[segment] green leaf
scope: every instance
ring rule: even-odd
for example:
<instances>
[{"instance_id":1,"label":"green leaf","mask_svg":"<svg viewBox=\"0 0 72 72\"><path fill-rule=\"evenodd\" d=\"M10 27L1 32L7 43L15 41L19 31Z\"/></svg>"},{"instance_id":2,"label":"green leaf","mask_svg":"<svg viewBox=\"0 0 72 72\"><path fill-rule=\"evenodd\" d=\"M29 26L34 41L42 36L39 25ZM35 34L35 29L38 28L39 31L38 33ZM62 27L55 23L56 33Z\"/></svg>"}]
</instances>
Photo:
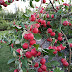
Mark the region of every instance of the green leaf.
<instances>
[{"instance_id":1,"label":"green leaf","mask_svg":"<svg viewBox=\"0 0 72 72\"><path fill-rule=\"evenodd\" d=\"M60 68L56 67L53 72L60 72Z\"/></svg>"},{"instance_id":2,"label":"green leaf","mask_svg":"<svg viewBox=\"0 0 72 72\"><path fill-rule=\"evenodd\" d=\"M58 51L58 56L62 56L62 53Z\"/></svg>"},{"instance_id":3,"label":"green leaf","mask_svg":"<svg viewBox=\"0 0 72 72\"><path fill-rule=\"evenodd\" d=\"M9 5L11 4L7 1L5 1L5 4ZM13 1L11 0L10 0L11 2Z\"/></svg>"},{"instance_id":4,"label":"green leaf","mask_svg":"<svg viewBox=\"0 0 72 72\"><path fill-rule=\"evenodd\" d=\"M35 44L33 45L36 49L37 50L38 50L39 44Z\"/></svg>"},{"instance_id":5,"label":"green leaf","mask_svg":"<svg viewBox=\"0 0 72 72\"><path fill-rule=\"evenodd\" d=\"M55 39L53 39L52 44L53 46L55 42Z\"/></svg>"},{"instance_id":6,"label":"green leaf","mask_svg":"<svg viewBox=\"0 0 72 72\"><path fill-rule=\"evenodd\" d=\"M64 0L61 1L64 2Z\"/></svg>"},{"instance_id":7,"label":"green leaf","mask_svg":"<svg viewBox=\"0 0 72 72\"><path fill-rule=\"evenodd\" d=\"M16 55L21 55L16 51L15 51Z\"/></svg>"},{"instance_id":8,"label":"green leaf","mask_svg":"<svg viewBox=\"0 0 72 72\"><path fill-rule=\"evenodd\" d=\"M34 7L32 3L32 0L30 0L30 5L33 9Z\"/></svg>"},{"instance_id":9,"label":"green leaf","mask_svg":"<svg viewBox=\"0 0 72 72\"><path fill-rule=\"evenodd\" d=\"M1 5L0 7L0 11L2 9Z\"/></svg>"},{"instance_id":10,"label":"green leaf","mask_svg":"<svg viewBox=\"0 0 72 72\"><path fill-rule=\"evenodd\" d=\"M29 16L25 14L23 14L22 17L26 19L27 18L29 18Z\"/></svg>"},{"instance_id":11,"label":"green leaf","mask_svg":"<svg viewBox=\"0 0 72 72\"><path fill-rule=\"evenodd\" d=\"M24 24L21 23L21 27L24 28L25 28Z\"/></svg>"},{"instance_id":12,"label":"green leaf","mask_svg":"<svg viewBox=\"0 0 72 72\"><path fill-rule=\"evenodd\" d=\"M60 63L57 61L51 61L50 63L55 66L60 66Z\"/></svg>"},{"instance_id":13,"label":"green leaf","mask_svg":"<svg viewBox=\"0 0 72 72\"><path fill-rule=\"evenodd\" d=\"M70 43L72 43L72 38L67 41Z\"/></svg>"},{"instance_id":14,"label":"green leaf","mask_svg":"<svg viewBox=\"0 0 72 72\"><path fill-rule=\"evenodd\" d=\"M39 0L36 0L34 1L39 2Z\"/></svg>"},{"instance_id":15,"label":"green leaf","mask_svg":"<svg viewBox=\"0 0 72 72\"><path fill-rule=\"evenodd\" d=\"M27 68L28 67L27 62L27 58L25 56L23 60L22 58L20 59L22 63L22 67Z\"/></svg>"},{"instance_id":16,"label":"green leaf","mask_svg":"<svg viewBox=\"0 0 72 72\"><path fill-rule=\"evenodd\" d=\"M38 34L34 34L35 39L39 40L40 39L42 38L40 34L36 33Z\"/></svg>"},{"instance_id":17,"label":"green leaf","mask_svg":"<svg viewBox=\"0 0 72 72\"><path fill-rule=\"evenodd\" d=\"M7 64L9 64L15 61L15 58L11 59L10 59Z\"/></svg>"}]
</instances>

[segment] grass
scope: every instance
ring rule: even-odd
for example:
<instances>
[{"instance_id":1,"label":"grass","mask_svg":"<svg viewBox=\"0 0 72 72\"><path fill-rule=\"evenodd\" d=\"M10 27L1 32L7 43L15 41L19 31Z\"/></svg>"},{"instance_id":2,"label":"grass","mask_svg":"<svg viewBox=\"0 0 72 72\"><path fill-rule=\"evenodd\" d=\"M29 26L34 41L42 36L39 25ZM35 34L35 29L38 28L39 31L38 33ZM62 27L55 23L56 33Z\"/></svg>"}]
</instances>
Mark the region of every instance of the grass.
<instances>
[{"instance_id":1,"label":"grass","mask_svg":"<svg viewBox=\"0 0 72 72\"><path fill-rule=\"evenodd\" d=\"M4 43L0 43L0 72L15 72L12 70L10 71L10 69L14 68L14 64L13 63L8 65L7 63L9 59L13 58L12 54L11 54L9 46L8 46ZM0 31L0 38L2 34L3 36L4 33L8 33L8 31Z\"/></svg>"}]
</instances>

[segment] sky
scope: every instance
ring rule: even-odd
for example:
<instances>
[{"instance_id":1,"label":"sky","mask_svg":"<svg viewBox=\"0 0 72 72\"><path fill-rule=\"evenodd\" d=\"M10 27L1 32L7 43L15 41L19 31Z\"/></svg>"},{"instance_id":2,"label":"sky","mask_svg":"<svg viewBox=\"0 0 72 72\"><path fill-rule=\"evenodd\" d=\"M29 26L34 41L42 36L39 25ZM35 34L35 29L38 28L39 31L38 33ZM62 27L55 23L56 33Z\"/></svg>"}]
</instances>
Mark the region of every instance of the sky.
<instances>
[{"instance_id":1,"label":"sky","mask_svg":"<svg viewBox=\"0 0 72 72\"><path fill-rule=\"evenodd\" d=\"M6 7L2 6L2 8L6 11L4 12L15 13L17 11L15 10L19 8L19 10L24 12L25 14L25 9L28 8L31 10L32 10L34 9L30 7L29 4L29 0L26 0L26 2L24 2L20 0L19 1L15 1ZM33 1L33 5L39 7L41 2L42 1L37 2ZM69 0L64 0L64 3L69 3ZM55 4L57 7L59 5L57 1ZM46 0L47 3L49 3L49 0ZM44 3L42 6L46 6ZM62 4L61 0L60 1L61 5ZM7 1L9 0L5 0L3 1ZM50 0L52 1L54 0Z\"/></svg>"}]
</instances>

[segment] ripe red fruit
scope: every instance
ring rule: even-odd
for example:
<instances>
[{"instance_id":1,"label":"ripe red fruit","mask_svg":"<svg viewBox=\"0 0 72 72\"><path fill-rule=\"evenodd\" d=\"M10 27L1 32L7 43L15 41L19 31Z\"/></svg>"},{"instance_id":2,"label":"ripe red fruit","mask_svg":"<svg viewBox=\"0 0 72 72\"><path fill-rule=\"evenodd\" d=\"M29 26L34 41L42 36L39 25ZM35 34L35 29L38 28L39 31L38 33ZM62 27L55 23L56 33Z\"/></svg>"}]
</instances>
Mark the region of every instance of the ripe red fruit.
<instances>
[{"instance_id":1,"label":"ripe red fruit","mask_svg":"<svg viewBox=\"0 0 72 72\"><path fill-rule=\"evenodd\" d=\"M46 61L43 57L40 61L40 62L42 65L45 64Z\"/></svg>"},{"instance_id":2,"label":"ripe red fruit","mask_svg":"<svg viewBox=\"0 0 72 72\"><path fill-rule=\"evenodd\" d=\"M34 40L30 40L30 45L36 44L36 41Z\"/></svg>"},{"instance_id":3,"label":"ripe red fruit","mask_svg":"<svg viewBox=\"0 0 72 72\"><path fill-rule=\"evenodd\" d=\"M20 50L22 50L20 48L16 50L20 55Z\"/></svg>"},{"instance_id":4,"label":"ripe red fruit","mask_svg":"<svg viewBox=\"0 0 72 72\"><path fill-rule=\"evenodd\" d=\"M39 65L37 61L34 66L34 67L38 67Z\"/></svg>"},{"instance_id":5,"label":"ripe red fruit","mask_svg":"<svg viewBox=\"0 0 72 72\"><path fill-rule=\"evenodd\" d=\"M46 22L47 21L43 20L41 22L42 26L44 24L46 24Z\"/></svg>"},{"instance_id":6,"label":"ripe red fruit","mask_svg":"<svg viewBox=\"0 0 72 72\"><path fill-rule=\"evenodd\" d=\"M72 24L70 23L69 24L70 27Z\"/></svg>"},{"instance_id":7,"label":"ripe red fruit","mask_svg":"<svg viewBox=\"0 0 72 72\"><path fill-rule=\"evenodd\" d=\"M32 30L33 33L38 33L38 28L33 28L33 32Z\"/></svg>"},{"instance_id":8,"label":"ripe red fruit","mask_svg":"<svg viewBox=\"0 0 72 72\"><path fill-rule=\"evenodd\" d=\"M26 55L27 58L31 58L32 56L31 52L27 51L25 55Z\"/></svg>"},{"instance_id":9,"label":"ripe red fruit","mask_svg":"<svg viewBox=\"0 0 72 72\"><path fill-rule=\"evenodd\" d=\"M46 40L52 42L52 38L49 38Z\"/></svg>"},{"instance_id":10,"label":"ripe red fruit","mask_svg":"<svg viewBox=\"0 0 72 72\"><path fill-rule=\"evenodd\" d=\"M57 54L57 51L54 51L53 54Z\"/></svg>"},{"instance_id":11,"label":"ripe red fruit","mask_svg":"<svg viewBox=\"0 0 72 72\"><path fill-rule=\"evenodd\" d=\"M40 56L41 54L41 52L39 52L38 51L37 56Z\"/></svg>"},{"instance_id":12,"label":"ripe red fruit","mask_svg":"<svg viewBox=\"0 0 72 72\"><path fill-rule=\"evenodd\" d=\"M38 19L38 22L41 23L42 19Z\"/></svg>"},{"instance_id":13,"label":"ripe red fruit","mask_svg":"<svg viewBox=\"0 0 72 72\"><path fill-rule=\"evenodd\" d=\"M63 36L63 34L62 33L58 33L58 36Z\"/></svg>"},{"instance_id":14,"label":"ripe red fruit","mask_svg":"<svg viewBox=\"0 0 72 72\"><path fill-rule=\"evenodd\" d=\"M13 25L15 25L15 21L14 20Z\"/></svg>"},{"instance_id":15,"label":"ripe red fruit","mask_svg":"<svg viewBox=\"0 0 72 72\"><path fill-rule=\"evenodd\" d=\"M40 13L43 13L43 10L41 8Z\"/></svg>"},{"instance_id":16,"label":"ripe red fruit","mask_svg":"<svg viewBox=\"0 0 72 72\"><path fill-rule=\"evenodd\" d=\"M7 4L3 3L3 6L6 7L7 7Z\"/></svg>"},{"instance_id":17,"label":"ripe red fruit","mask_svg":"<svg viewBox=\"0 0 72 72\"><path fill-rule=\"evenodd\" d=\"M4 0L0 0L0 4L3 5L5 3Z\"/></svg>"},{"instance_id":18,"label":"ripe red fruit","mask_svg":"<svg viewBox=\"0 0 72 72\"><path fill-rule=\"evenodd\" d=\"M51 47L55 50L57 50L57 47L55 46Z\"/></svg>"},{"instance_id":19,"label":"ripe red fruit","mask_svg":"<svg viewBox=\"0 0 72 72\"><path fill-rule=\"evenodd\" d=\"M52 29L50 28L48 28L47 31L48 33L52 33Z\"/></svg>"},{"instance_id":20,"label":"ripe red fruit","mask_svg":"<svg viewBox=\"0 0 72 72\"><path fill-rule=\"evenodd\" d=\"M70 5L66 3L62 3L64 4L63 5L68 6Z\"/></svg>"},{"instance_id":21,"label":"ripe red fruit","mask_svg":"<svg viewBox=\"0 0 72 72\"><path fill-rule=\"evenodd\" d=\"M57 41L59 40L55 39L55 43L57 43Z\"/></svg>"},{"instance_id":22,"label":"ripe red fruit","mask_svg":"<svg viewBox=\"0 0 72 72\"><path fill-rule=\"evenodd\" d=\"M58 38L59 41L62 41L63 38L60 36Z\"/></svg>"},{"instance_id":23,"label":"ripe red fruit","mask_svg":"<svg viewBox=\"0 0 72 72\"><path fill-rule=\"evenodd\" d=\"M46 71L46 66L45 65L41 65L41 69L44 71Z\"/></svg>"},{"instance_id":24,"label":"ripe red fruit","mask_svg":"<svg viewBox=\"0 0 72 72\"><path fill-rule=\"evenodd\" d=\"M59 46L57 46L57 51L61 51L61 47Z\"/></svg>"},{"instance_id":25,"label":"ripe red fruit","mask_svg":"<svg viewBox=\"0 0 72 72\"><path fill-rule=\"evenodd\" d=\"M68 21L64 21L63 24L65 26L67 26L69 22Z\"/></svg>"},{"instance_id":26,"label":"ripe red fruit","mask_svg":"<svg viewBox=\"0 0 72 72\"><path fill-rule=\"evenodd\" d=\"M52 13L51 18L54 18L54 14L53 15Z\"/></svg>"},{"instance_id":27,"label":"ripe red fruit","mask_svg":"<svg viewBox=\"0 0 72 72\"><path fill-rule=\"evenodd\" d=\"M31 53L34 57L37 53L37 52L35 48L34 47L31 51Z\"/></svg>"},{"instance_id":28,"label":"ripe red fruit","mask_svg":"<svg viewBox=\"0 0 72 72\"><path fill-rule=\"evenodd\" d=\"M36 18L35 15L31 15L31 19L29 20L34 21L35 21Z\"/></svg>"},{"instance_id":29,"label":"ripe red fruit","mask_svg":"<svg viewBox=\"0 0 72 72\"><path fill-rule=\"evenodd\" d=\"M61 60L62 63L67 60L63 58Z\"/></svg>"},{"instance_id":30,"label":"ripe red fruit","mask_svg":"<svg viewBox=\"0 0 72 72\"><path fill-rule=\"evenodd\" d=\"M19 72L18 69L15 69L14 72Z\"/></svg>"},{"instance_id":31,"label":"ripe red fruit","mask_svg":"<svg viewBox=\"0 0 72 72\"><path fill-rule=\"evenodd\" d=\"M48 49L53 49L53 47L51 46L49 46Z\"/></svg>"},{"instance_id":32,"label":"ripe red fruit","mask_svg":"<svg viewBox=\"0 0 72 72\"><path fill-rule=\"evenodd\" d=\"M37 18L39 18L39 14L38 13Z\"/></svg>"},{"instance_id":33,"label":"ripe red fruit","mask_svg":"<svg viewBox=\"0 0 72 72\"><path fill-rule=\"evenodd\" d=\"M46 24L43 24L44 27L47 27Z\"/></svg>"},{"instance_id":34,"label":"ripe red fruit","mask_svg":"<svg viewBox=\"0 0 72 72\"><path fill-rule=\"evenodd\" d=\"M46 0L43 0L43 3L46 3Z\"/></svg>"},{"instance_id":35,"label":"ripe red fruit","mask_svg":"<svg viewBox=\"0 0 72 72\"><path fill-rule=\"evenodd\" d=\"M21 46L25 49L29 48L28 47L28 43L25 43Z\"/></svg>"},{"instance_id":36,"label":"ripe red fruit","mask_svg":"<svg viewBox=\"0 0 72 72\"><path fill-rule=\"evenodd\" d=\"M49 14L47 14L47 18L49 18Z\"/></svg>"},{"instance_id":37,"label":"ripe red fruit","mask_svg":"<svg viewBox=\"0 0 72 72\"><path fill-rule=\"evenodd\" d=\"M50 21L48 21L47 24L48 25L50 26Z\"/></svg>"},{"instance_id":38,"label":"ripe red fruit","mask_svg":"<svg viewBox=\"0 0 72 72\"><path fill-rule=\"evenodd\" d=\"M63 64L66 68L69 64L67 61L64 61Z\"/></svg>"},{"instance_id":39,"label":"ripe red fruit","mask_svg":"<svg viewBox=\"0 0 72 72\"><path fill-rule=\"evenodd\" d=\"M25 33L24 38L28 40L28 34L26 34Z\"/></svg>"},{"instance_id":40,"label":"ripe red fruit","mask_svg":"<svg viewBox=\"0 0 72 72\"><path fill-rule=\"evenodd\" d=\"M28 39L33 40L34 39L34 35L31 33L28 34Z\"/></svg>"},{"instance_id":41,"label":"ripe red fruit","mask_svg":"<svg viewBox=\"0 0 72 72\"><path fill-rule=\"evenodd\" d=\"M41 68L38 68L38 72L43 72Z\"/></svg>"},{"instance_id":42,"label":"ripe red fruit","mask_svg":"<svg viewBox=\"0 0 72 72\"><path fill-rule=\"evenodd\" d=\"M62 44L60 44L61 50L63 50L67 47L64 46L63 48Z\"/></svg>"},{"instance_id":43,"label":"ripe red fruit","mask_svg":"<svg viewBox=\"0 0 72 72\"><path fill-rule=\"evenodd\" d=\"M70 43L69 46L72 47L72 43Z\"/></svg>"},{"instance_id":44,"label":"ripe red fruit","mask_svg":"<svg viewBox=\"0 0 72 72\"><path fill-rule=\"evenodd\" d=\"M11 44L12 48L14 48L13 43Z\"/></svg>"},{"instance_id":45,"label":"ripe red fruit","mask_svg":"<svg viewBox=\"0 0 72 72\"><path fill-rule=\"evenodd\" d=\"M44 10L43 6L42 9L43 10Z\"/></svg>"},{"instance_id":46,"label":"ripe red fruit","mask_svg":"<svg viewBox=\"0 0 72 72\"><path fill-rule=\"evenodd\" d=\"M40 26L41 25L37 23L36 22L35 27L39 28Z\"/></svg>"},{"instance_id":47,"label":"ripe red fruit","mask_svg":"<svg viewBox=\"0 0 72 72\"><path fill-rule=\"evenodd\" d=\"M51 36L55 36L55 32L51 32L50 36L51 34Z\"/></svg>"}]
</instances>

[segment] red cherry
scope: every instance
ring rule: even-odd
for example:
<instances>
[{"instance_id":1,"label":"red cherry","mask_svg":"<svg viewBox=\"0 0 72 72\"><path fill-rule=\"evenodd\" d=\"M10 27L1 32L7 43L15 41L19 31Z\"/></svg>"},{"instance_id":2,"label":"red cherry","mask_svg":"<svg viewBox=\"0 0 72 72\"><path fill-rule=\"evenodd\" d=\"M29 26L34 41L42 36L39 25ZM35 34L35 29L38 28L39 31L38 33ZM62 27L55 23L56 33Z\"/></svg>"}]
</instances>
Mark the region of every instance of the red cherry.
<instances>
[{"instance_id":1,"label":"red cherry","mask_svg":"<svg viewBox=\"0 0 72 72\"><path fill-rule=\"evenodd\" d=\"M7 7L7 4L3 3L3 6L6 7Z\"/></svg>"},{"instance_id":2,"label":"red cherry","mask_svg":"<svg viewBox=\"0 0 72 72\"><path fill-rule=\"evenodd\" d=\"M44 24L46 24L46 22L47 21L43 20L41 22L42 26Z\"/></svg>"},{"instance_id":3,"label":"red cherry","mask_svg":"<svg viewBox=\"0 0 72 72\"><path fill-rule=\"evenodd\" d=\"M63 34L62 33L58 33L58 36L63 36Z\"/></svg>"},{"instance_id":4,"label":"red cherry","mask_svg":"<svg viewBox=\"0 0 72 72\"><path fill-rule=\"evenodd\" d=\"M38 51L37 56L40 56L41 54L41 52L39 52Z\"/></svg>"},{"instance_id":5,"label":"red cherry","mask_svg":"<svg viewBox=\"0 0 72 72\"><path fill-rule=\"evenodd\" d=\"M51 46L49 46L48 49L53 49L53 47Z\"/></svg>"},{"instance_id":6,"label":"red cherry","mask_svg":"<svg viewBox=\"0 0 72 72\"><path fill-rule=\"evenodd\" d=\"M69 24L70 27L72 24L70 23Z\"/></svg>"},{"instance_id":7,"label":"red cherry","mask_svg":"<svg viewBox=\"0 0 72 72\"><path fill-rule=\"evenodd\" d=\"M33 32L32 30L33 33L38 33L38 28L33 28Z\"/></svg>"},{"instance_id":8,"label":"red cherry","mask_svg":"<svg viewBox=\"0 0 72 72\"><path fill-rule=\"evenodd\" d=\"M38 72L43 72L41 68L38 68Z\"/></svg>"},{"instance_id":9,"label":"red cherry","mask_svg":"<svg viewBox=\"0 0 72 72\"><path fill-rule=\"evenodd\" d=\"M48 33L52 33L52 29L50 28L48 28L47 31Z\"/></svg>"},{"instance_id":10,"label":"red cherry","mask_svg":"<svg viewBox=\"0 0 72 72\"><path fill-rule=\"evenodd\" d=\"M72 47L72 43L70 43L69 46Z\"/></svg>"},{"instance_id":11,"label":"red cherry","mask_svg":"<svg viewBox=\"0 0 72 72\"><path fill-rule=\"evenodd\" d=\"M39 28L40 26L41 25L37 23L36 22L35 27Z\"/></svg>"},{"instance_id":12,"label":"red cherry","mask_svg":"<svg viewBox=\"0 0 72 72\"><path fill-rule=\"evenodd\" d=\"M38 22L41 23L42 19L38 19Z\"/></svg>"},{"instance_id":13,"label":"red cherry","mask_svg":"<svg viewBox=\"0 0 72 72\"><path fill-rule=\"evenodd\" d=\"M22 50L20 48L16 50L20 55L20 50Z\"/></svg>"},{"instance_id":14,"label":"red cherry","mask_svg":"<svg viewBox=\"0 0 72 72\"><path fill-rule=\"evenodd\" d=\"M25 33L24 38L28 40L28 34L26 34Z\"/></svg>"},{"instance_id":15,"label":"red cherry","mask_svg":"<svg viewBox=\"0 0 72 72\"><path fill-rule=\"evenodd\" d=\"M57 51L54 51L53 54L57 54Z\"/></svg>"},{"instance_id":16,"label":"red cherry","mask_svg":"<svg viewBox=\"0 0 72 72\"><path fill-rule=\"evenodd\" d=\"M55 36L55 32L51 32L50 36L51 34L51 36Z\"/></svg>"},{"instance_id":17,"label":"red cherry","mask_svg":"<svg viewBox=\"0 0 72 72\"><path fill-rule=\"evenodd\" d=\"M50 21L48 21L47 24L48 25L50 26Z\"/></svg>"},{"instance_id":18,"label":"red cherry","mask_svg":"<svg viewBox=\"0 0 72 72\"><path fill-rule=\"evenodd\" d=\"M67 60L63 58L61 60L62 63Z\"/></svg>"},{"instance_id":19,"label":"red cherry","mask_svg":"<svg viewBox=\"0 0 72 72\"><path fill-rule=\"evenodd\" d=\"M54 14L53 15L52 13L51 18L54 18Z\"/></svg>"},{"instance_id":20,"label":"red cherry","mask_svg":"<svg viewBox=\"0 0 72 72\"><path fill-rule=\"evenodd\" d=\"M28 39L33 40L34 39L34 35L31 33L28 34Z\"/></svg>"},{"instance_id":21,"label":"red cherry","mask_svg":"<svg viewBox=\"0 0 72 72\"><path fill-rule=\"evenodd\" d=\"M46 0L43 0L43 3L46 3Z\"/></svg>"},{"instance_id":22,"label":"red cherry","mask_svg":"<svg viewBox=\"0 0 72 72\"><path fill-rule=\"evenodd\" d=\"M14 48L13 43L11 44L12 48Z\"/></svg>"},{"instance_id":23,"label":"red cherry","mask_svg":"<svg viewBox=\"0 0 72 72\"><path fill-rule=\"evenodd\" d=\"M15 21L14 20L13 25L15 25Z\"/></svg>"},{"instance_id":24,"label":"red cherry","mask_svg":"<svg viewBox=\"0 0 72 72\"><path fill-rule=\"evenodd\" d=\"M55 46L51 47L56 50L57 50L57 47Z\"/></svg>"},{"instance_id":25,"label":"red cherry","mask_svg":"<svg viewBox=\"0 0 72 72\"><path fill-rule=\"evenodd\" d=\"M44 27L47 27L46 24L43 24Z\"/></svg>"},{"instance_id":26,"label":"red cherry","mask_svg":"<svg viewBox=\"0 0 72 72\"><path fill-rule=\"evenodd\" d=\"M63 50L67 47L63 47L62 44L60 44L61 50Z\"/></svg>"},{"instance_id":27,"label":"red cherry","mask_svg":"<svg viewBox=\"0 0 72 72\"><path fill-rule=\"evenodd\" d=\"M66 3L62 3L64 4L63 5L68 6L70 5Z\"/></svg>"},{"instance_id":28,"label":"red cherry","mask_svg":"<svg viewBox=\"0 0 72 72\"><path fill-rule=\"evenodd\" d=\"M52 42L52 38L49 38L46 40Z\"/></svg>"},{"instance_id":29,"label":"red cherry","mask_svg":"<svg viewBox=\"0 0 72 72\"><path fill-rule=\"evenodd\" d=\"M34 66L34 67L38 67L40 65L36 62Z\"/></svg>"},{"instance_id":30,"label":"red cherry","mask_svg":"<svg viewBox=\"0 0 72 72\"><path fill-rule=\"evenodd\" d=\"M18 69L15 69L14 72L19 72Z\"/></svg>"},{"instance_id":31,"label":"red cherry","mask_svg":"<svg viewBox=\"0 0 72 72\"><path fill-rule=\"evenodd\" d=\"M38 13L37 18L39 18L39 14Z\"/></svg>"},{"instance_id":32,"label":"red cherry","mask_svg":"<svg viewBox=\"0 0 72 72\"><path fill-rule=\"evenodd\" d=\"M27 51L25 55L26 55L27 58L31 58L32 56L31 52Z\"/></svg>"},{"instance_id":33,"label":"red cherry","mask_svg":"<svg viewBox=\"0 0 72 72\"><path fill-rule=\"evenodd\" d=\"M43 10L44 10L43 6L42 9Z\"/></svg>"},{"instance_id":34,"label":"red cherry","mask_svg":"<svg viewBox=\"0 0 72 72\"><path fill-rule=\"evenodd\" d=\"M66 68L69 64L67 61L64 61L63 64Z\"/></svg>"},{"instance_id":35,"label":"red cherry","mask_svg":"<svg viewBox=\"0 0 72 72\"><path fill-rule=\"evenodd\" d=\"M28 43L25 43L21 46L25 49L29 48L28 47Z\"/></svg>"},{"instance_id":36,"label":"red cherry","mask_svg":"<svg viewBox=\"0 0 72 72\"><path fill-rule=\"evenodd\" d=\"M62 41L63 38L60 36L58 38L59 41Z\"/></svg>"},{"instance_id":37,"label":"red cherry","mask_svg":"<svg viewBox=\"0 0 72 72\"><path fill-rule=\"evenodd\" d=\"M34 21L35 21L36 18L35 15L31 15L31 19L29 20Z\"/></svg>"},{"instance_id":38,"label":"red cherry","mask_svg":"<svg viewBox=\"0 0 72 72\"><path fill-rule=\"evenodd\" d=\"M30 45L36 44L36 41L34 40L30 40Z\"/></svg>"},{"instance_id":39,"label":"red cherry","mask_svg":"<svg viewBox=\"0 0 72 72\"><path fill-rule=\"evenodd\" d=\"M31 53L34 57L37 53L37 52L35 48L31 50Z\"/></svg>"},{"instance_id":40,"label":"red cherry","mask_svg":"<svg viewBox=\"0 0 72 72\"><path fill-rule=\"evenodd\" d=\"M67 26L69 22L68 21L64 21L63 24L65 26Z\"/></svg>"},{"instance_id":41,"label":"red cherry","mask_svg":"<svg viewBox=\"0 0 72 72\"><path fill-rule=\"evenodd\" d=\"M57 51L61 51L61 47L59 46L57 46Z\"/></svg>"},{"instance_id":42,"label":"red cherry","mask_svg":"<svg viewBox=\"0 0 72 72\"><path fill-rule=\"evenodd\" d=\"M46 66L45 65L41 65L41 69L44 71L46 71Z\"/></svg>"},{"instance_id":43,"label":"red cherry","mask_svg":"<svg viewBox=\"0 0 72 72\"><path fill-rule=\"evenodd\" d=\"M49 14L47 14L47 18L49 18Z\"/></svg>"},{"instance_id":44,"label":"red cherry","mask_svg":"<svg viewBox=\"0 0 72 72\"><path fill-rule=\"evenodd\" d=\"M42 65L45 64L46 61L43 57L40 61L40 62Z\"/></svg>"},{"instance_id":45,"label":"red cherry","mask_svg":"<svg viewBox=\"0 0 72 72\"><path fill-rule=\"evenodd\" d=\"M43 13L43 10L41 8L40 13Z\"/></svg>"}]
</instances>

